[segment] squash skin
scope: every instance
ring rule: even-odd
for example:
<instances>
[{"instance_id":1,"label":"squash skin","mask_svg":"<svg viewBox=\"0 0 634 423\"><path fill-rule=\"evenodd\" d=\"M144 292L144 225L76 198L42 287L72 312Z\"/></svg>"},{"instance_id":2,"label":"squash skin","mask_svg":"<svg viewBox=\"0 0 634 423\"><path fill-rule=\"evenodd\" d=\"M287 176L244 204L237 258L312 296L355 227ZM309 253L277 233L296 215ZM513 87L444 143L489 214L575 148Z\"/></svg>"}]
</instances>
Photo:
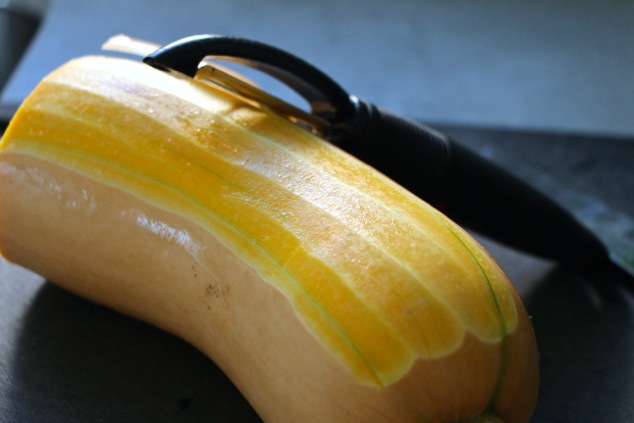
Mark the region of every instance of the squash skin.
<instances>
[{"instance_id":1,"label":"squash skin","mask_svg":"<svg viewBox=\"0 0 634 423\"><path fill-rule=\"evenodd\" d=\"M101 179L40 153L12 147L12 132L10 127L0 155L0 250L7 259L32 269L72 292L153 324L186 339L215 361L229 376L266 421L348 421L352 422L409 421L461 421L489 412L508 422L528 422L536 400L538 381L538 355L530 322L516 292L494 263L469 236L449 222L451 229L460 233L460 239L478 252L488 270L501 277L513 306L517 323L497 341L485 341L467 331L456 348L425 358L416 358L404 373L380 385L361 381L325 340L316 334L286 294L224 239L196 220L106 179ZM421 207L419 212L438 219L426 206L386 182L382 189L391 189ZM370 170L351 160L347 162L360 169L355 177L361 179ZM346 155L330 147L323 155ZM26 109L15 120L27 120L30 112ZM459 271L448 266L441 273ZM74 73L72 65L63 72Z\"/></svg>"}]
</instances>

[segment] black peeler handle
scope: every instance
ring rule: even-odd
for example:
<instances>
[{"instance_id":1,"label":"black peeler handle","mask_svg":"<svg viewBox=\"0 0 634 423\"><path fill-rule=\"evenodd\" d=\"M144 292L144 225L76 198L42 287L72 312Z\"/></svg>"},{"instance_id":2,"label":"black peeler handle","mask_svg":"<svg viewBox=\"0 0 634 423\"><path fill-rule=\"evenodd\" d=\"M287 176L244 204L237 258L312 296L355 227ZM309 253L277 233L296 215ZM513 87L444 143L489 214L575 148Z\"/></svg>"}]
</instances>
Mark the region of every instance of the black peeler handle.
<instances>
[{"instance_id":1,"label":"black peeler handle","mask_svg":"<svg viewBox=\"0 0 634 423\"><path fill-rule=\"evenodd\" d=\"M602 244L564 209L543 194L497 165L435 130L420 123L403 118L382 110L372 105L360 103L358 115L363 115L356 134L341 141L341 147L382 172L415 194L438 208L455 221L480 233L507 245L535 255L562 262L576 268L581 268L604 264L600 260L607 261L608 253Z\"/></svg>"},{"instance_id":2,"label":"black peeler handle","mask_svg":"<svg viewBox=\"0 0 634 423\"><path fill-rule=\"evenodd\" d=\"M294 55L266 44L241 38L210 35L202 35L183 39L163 47L145 58L146 63L163 70L177 71L194 77L201 61L208 56L236 62L258 69L285 83L306 99L313 113L329 121L331 126L326 138L383 173L418 196L434 205L458 223L505 244L536 255L559 261L577 268L608 261L608 253L601 243L566 211L553 201L500 167L423 124L394 115L350 95L324 73Z\"/></svg>"}]
</instances>

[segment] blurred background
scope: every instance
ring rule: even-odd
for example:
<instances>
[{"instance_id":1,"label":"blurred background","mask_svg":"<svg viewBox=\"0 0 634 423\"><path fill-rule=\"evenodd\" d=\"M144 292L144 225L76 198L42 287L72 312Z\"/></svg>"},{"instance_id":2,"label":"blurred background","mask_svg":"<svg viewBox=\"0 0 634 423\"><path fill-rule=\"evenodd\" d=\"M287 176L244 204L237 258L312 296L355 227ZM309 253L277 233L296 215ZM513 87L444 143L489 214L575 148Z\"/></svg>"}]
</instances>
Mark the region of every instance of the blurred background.
<instances>
[{"instance_id":1,"label":"blurred background","mask_svg":"<svg viewBox=\"0 0 634 423\"><path fill-rule=\"evenodd\" d=\"M626 0L588 1L466 1L375 0L355 1L251 0L0 0L1 104L18 104L44 75L71 58L99 52L100 45L111 35L121 33L162 43L202 32L242 36L276 45L308 60L331 76L352 93L398 113L433 123L616 136L634 136L634 42L634 2Z\"/></svg>"}]
</instances>

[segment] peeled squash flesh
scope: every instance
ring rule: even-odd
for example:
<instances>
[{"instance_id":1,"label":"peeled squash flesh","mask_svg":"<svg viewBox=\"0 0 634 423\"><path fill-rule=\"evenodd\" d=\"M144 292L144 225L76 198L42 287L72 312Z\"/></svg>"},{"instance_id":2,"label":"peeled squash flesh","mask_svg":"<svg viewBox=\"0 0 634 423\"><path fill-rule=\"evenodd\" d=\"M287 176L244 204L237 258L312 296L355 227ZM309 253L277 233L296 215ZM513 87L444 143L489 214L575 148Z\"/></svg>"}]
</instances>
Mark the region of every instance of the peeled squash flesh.
<instances>
[{"instance_id":1,"label":"peeled squash flesh","mask_svg":"<svg viewBox=\"0 0 634 423\"><path fill-rule=\"evenodd\" d=\"M132 60L92 56L71 61L44 79L18 110L0 145L0 251L5 258L35 271L67 290L176 334L200 349L223 369L266 422L448 422L498 418L510 422L528 422L536 401L538 382L538 354L530 321L514 288L499 267L476 241L442 214L372 168L270 112L191 79L178 78Z\"/></svg>"}]
</instances>

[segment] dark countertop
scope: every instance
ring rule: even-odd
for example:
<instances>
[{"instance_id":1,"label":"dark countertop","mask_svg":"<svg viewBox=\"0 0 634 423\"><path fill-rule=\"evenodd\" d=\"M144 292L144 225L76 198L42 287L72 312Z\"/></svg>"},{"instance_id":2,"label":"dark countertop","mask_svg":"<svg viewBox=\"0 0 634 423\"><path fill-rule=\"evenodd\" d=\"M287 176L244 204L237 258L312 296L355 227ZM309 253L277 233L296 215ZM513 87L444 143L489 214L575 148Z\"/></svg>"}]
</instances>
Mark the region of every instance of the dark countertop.
<instances>
[{"instance_id":1,"label":"dark countertop","mask_svg":"<svg viewBox=\"0 0 634 423\"><path fill-rule=\"evenodd\" d=\"M177 338L78 298L46 283L40 277L0 260L0 421L56 422L115 421L201 421L246 422L259 420L249 406L217 367L200 353ZM584 275L500 245L476 234L514 281L533 319L541 354L541 389L534 422L634 422L634 296L633 285L623 284L610 275ZM634 205L630 193L634 192L634 143L630 140L450 127L442 127L446 132L519 175L529 178L536 173L556 181L573 181L573 189L606 209L621 213L630 227L634 218ZM548 183L539 188L551 189Z\"/></svg>"}]
</instances>

